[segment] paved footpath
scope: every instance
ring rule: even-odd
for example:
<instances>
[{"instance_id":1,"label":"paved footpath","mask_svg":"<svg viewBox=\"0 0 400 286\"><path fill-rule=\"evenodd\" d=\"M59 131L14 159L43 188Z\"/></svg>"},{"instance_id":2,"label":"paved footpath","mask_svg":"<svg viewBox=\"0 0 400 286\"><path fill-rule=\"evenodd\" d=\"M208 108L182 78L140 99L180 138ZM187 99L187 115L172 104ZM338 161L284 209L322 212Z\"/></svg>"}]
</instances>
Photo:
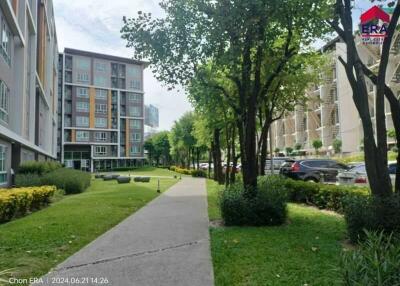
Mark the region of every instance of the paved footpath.
<instances>
[{"instance_id":1,"label":"paved footpath","mask_svg":"<svg viewBox=\"0 0 400 286\"><path fill-rule=\"evenodd\" d=\"M209 240L206 188L204 179L184 178L164 193L118 225L107 232L59 265L50 273L43 278L44 283L34 285L77 285L80 281L79 285L148 286L164 285L169 286L212 286L214 282Z\"/></svg>"}]
</instances>

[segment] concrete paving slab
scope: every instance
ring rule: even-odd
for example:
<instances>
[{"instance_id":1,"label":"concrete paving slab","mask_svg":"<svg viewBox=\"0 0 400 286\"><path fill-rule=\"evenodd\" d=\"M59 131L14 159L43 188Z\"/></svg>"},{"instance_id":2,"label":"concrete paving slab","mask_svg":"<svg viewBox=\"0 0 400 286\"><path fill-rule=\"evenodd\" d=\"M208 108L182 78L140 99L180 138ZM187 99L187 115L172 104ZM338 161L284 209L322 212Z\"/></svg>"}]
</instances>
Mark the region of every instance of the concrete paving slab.
<instances>
[{"instance_id":1,"label":"concrete paving slab","mask_svg":"<svg viewBox=\"0 0 400 286\"><path fill-rule=\"evenodd\" d=\"M172 285L209 286L213 285L213 272L210 251L208 226L207 199L205 179L183 178L181 181L137 212L104 234L59 265L50 273L43 277L43 283L34 285L99 285L102 281L101 285L141 285Z\"/></svg>"}]
</instances>

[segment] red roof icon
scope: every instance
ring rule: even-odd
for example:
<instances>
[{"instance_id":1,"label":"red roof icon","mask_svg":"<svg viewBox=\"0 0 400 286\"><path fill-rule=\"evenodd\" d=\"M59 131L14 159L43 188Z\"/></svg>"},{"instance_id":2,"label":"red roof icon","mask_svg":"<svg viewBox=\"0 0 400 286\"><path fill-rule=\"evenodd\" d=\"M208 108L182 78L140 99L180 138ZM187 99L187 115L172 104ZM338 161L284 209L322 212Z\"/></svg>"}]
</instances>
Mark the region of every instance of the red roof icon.
<instances>
[{"instance_id":1,"label":"red roof icon","mask_svg":"<svg viewBox=\"0 0 400 286\"><path fill-rule=\"evenodd\" d=\"M390 21L390 15L383 10L379 7L377 6L373 6L373 7L361 15L361 22L362 24L370 22L374 20L381 20L386 23L389 23Z\"/></svg>"}]
</instances>

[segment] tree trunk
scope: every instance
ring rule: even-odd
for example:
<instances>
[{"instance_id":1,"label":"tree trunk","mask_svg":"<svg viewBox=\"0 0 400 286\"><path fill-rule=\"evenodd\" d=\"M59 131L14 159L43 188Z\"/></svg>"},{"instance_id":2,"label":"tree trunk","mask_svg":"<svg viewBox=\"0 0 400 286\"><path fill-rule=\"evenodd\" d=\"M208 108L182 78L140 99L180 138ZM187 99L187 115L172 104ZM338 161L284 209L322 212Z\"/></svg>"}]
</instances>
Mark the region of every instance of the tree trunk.
<instances>
[{"instance_id":1,"label":"tree trunk","mask_svg":"<svg viewBox=\"0 0 400 286\"><path fill-rule=\"evenodd\" d=\"M197 170L201 169L200 168L200 150L198 146L196 149L196 156L197 166Z\"/></svg>"},{"instance_id":2,"label":"tree trunk","mask_svg":"<svg viewBox=\"0 0 400 286\"><path fill-rule=\"evenodd\" d=\"M228 187L230 180L229 181L231 169L230 163L231 161L231 152L230 135L229 128L227 128L226 136L227 150L227 166L225 172L225 186Z\"/></svg>"},{"instance_id":3,"label":"tree trunk","mask_svg":"<svg viewBox=\"0 0 400 286\"><path fill-rule=\"evenodd\" d=\"M193 147L192 150L192 166L194 170L196 168L195 161L195 147Z\"/></svg>"},{"instance_id":4,"label":"tree trunk","mask_svg":"<svg viewBox=\"0 0 400 286\"><path fill-rule=\"evenodd\" d=\"M236 155L235 139L236 137L236 129L234 125L232 128L232 135L231 146L232 158L233 162L232 171L230 175L230 184L231 184L235 183L236 177L237 167L237 163L238 159Z\"/></svg>"},{"instance_id":5,"label":"tree trunk","mask_svg":"<svg viewBox=\"0 0 400 286\"><path fill-rule=\"evenodd\" d=\"M261 140L262 140L261 150L260 159L260 175L265 176L265 170L267 157L268 143L268 135L269 125L267 128L267 131Z\"/></svg>"},{"instance_id":6,"label":"tree trunk","mask_svg":"<svg viewBox=\"0 0 400 286\"><path fill-rule=\"evenodd\" d=\"M212 158L213 143L211 149L209 149L208 154L209 152L208 161L208 178L211 179L211 166L213 159L212 161L213 156Z\"/></svg>"},{"instance_id":7,"label":"tree trunk","mask_svg":"<svg viewBox=\"0 0 400 286\"><path fill-rule=\"evenodd\" d=\"M223 184L222 164L221 163L221 155L220 136L220 129L216 128L218 129L214 129L214 155L215 159L214 164L214 172L216 175L216 180L219 184Z\"/></svg>"}]
</instances>

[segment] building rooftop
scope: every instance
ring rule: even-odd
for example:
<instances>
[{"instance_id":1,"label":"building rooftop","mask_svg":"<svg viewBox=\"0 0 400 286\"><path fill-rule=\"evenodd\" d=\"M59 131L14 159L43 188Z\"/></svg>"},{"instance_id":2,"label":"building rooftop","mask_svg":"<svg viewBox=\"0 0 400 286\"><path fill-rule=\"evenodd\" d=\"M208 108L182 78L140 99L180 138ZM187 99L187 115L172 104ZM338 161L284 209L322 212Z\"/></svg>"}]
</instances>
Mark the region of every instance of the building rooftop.
<instances>
[{"instance_id":1,"label":"building rooftop","mask_svg":"<svg viewBox=\"0 0 400 286\"><path fill-rule=\"evenodd\" d=\"M137 60L129 58L114 56L105 54L86 51L68 48L65 48L64 51L65 54L76 55L84 56L103 59L113 61L126 63L128 64L143 65L147 68L149 66L149 62Z\"/></svg>"}]
</instances>

